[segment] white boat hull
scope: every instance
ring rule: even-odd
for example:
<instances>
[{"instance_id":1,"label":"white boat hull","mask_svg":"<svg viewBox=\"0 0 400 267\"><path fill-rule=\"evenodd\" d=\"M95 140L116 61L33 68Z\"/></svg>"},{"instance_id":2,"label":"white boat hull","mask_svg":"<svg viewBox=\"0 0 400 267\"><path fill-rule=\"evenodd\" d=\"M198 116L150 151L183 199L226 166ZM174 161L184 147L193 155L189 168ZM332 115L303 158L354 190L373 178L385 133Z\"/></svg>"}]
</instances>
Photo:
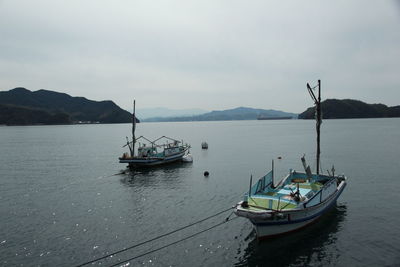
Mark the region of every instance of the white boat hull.
<instances>
[{"instance_id":1,"label":"white boat hull","mask_svg":"<svg viewBox=\"0 0 400 267\"><path fill-rule=\"evenodd\" d=\"M299 230L317 220L320 216L318 216L306 221L301 222L297 223L286 224L274 225L265 226L259 225L255 225L255 228L257 235L258 238L261 239L269 238L275 236L288 233Z\"/></svg>"},{"instance_id":2,"label":"white boat hull","mask_svg":"<svg viewBox=\"0 0 400 267\"><path fill-rule=\"evenodd\" d=\"M160 165L182 160L182 159L186 152L186 150L176 154L161 158L146 157L140 158L120 158L119 161L121 163L128 163L130 167L143 167Z\"/></svg>"}]
</instances>

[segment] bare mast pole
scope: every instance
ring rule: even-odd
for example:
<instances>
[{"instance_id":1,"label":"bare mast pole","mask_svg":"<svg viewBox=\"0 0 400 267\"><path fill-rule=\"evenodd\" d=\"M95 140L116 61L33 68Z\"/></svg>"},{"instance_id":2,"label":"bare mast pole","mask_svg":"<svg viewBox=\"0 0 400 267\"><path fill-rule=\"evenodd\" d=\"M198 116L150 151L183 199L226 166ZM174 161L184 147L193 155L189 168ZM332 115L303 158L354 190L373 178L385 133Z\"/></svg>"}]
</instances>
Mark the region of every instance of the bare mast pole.
<instances>
[{"instance_id":1,"label":"bare mast pole","mask_svg":"<svg viewBox=\"0 0 400 267\"><path fill-rule=\"evenodd\" d=\"M135 145L136 140L135 135L136 122L135 111L135 100L134 100L133 104L133 108L132 125L132 144L131 153L131 157L134 157Z\"/></svg>"},{"instance_id":2,"label":"bare mast pole","mask_svg":"<svg viewBox=\"0 0 400 267\"><path fill-rule=\"evenodd\" d=\"M322 81L318 80L318 100L316 105L317 113L317 121L316 125L317 133L317 175L319 175L320 165L320 128L322 120L321 115L321 82Z\"/></svg>"},{"instance_id":3,"label":"bare mast pole","mask_svg":"<svg viewBox=\"0 0 400 267\"><path fill-rule=\"evenodd\" d=\"M318 80L318 85L312 88L311 87L307 82L307 87L309 92L311 96L314 101L316 108L316 121L317 141L317 147L316 166L316 171L317 175L319 175L320 165L320 127L322 122L321 113L321 82L322 81ZM313 89L318 86L318 98L314 95Z\"/></svg>"}]
</instances>

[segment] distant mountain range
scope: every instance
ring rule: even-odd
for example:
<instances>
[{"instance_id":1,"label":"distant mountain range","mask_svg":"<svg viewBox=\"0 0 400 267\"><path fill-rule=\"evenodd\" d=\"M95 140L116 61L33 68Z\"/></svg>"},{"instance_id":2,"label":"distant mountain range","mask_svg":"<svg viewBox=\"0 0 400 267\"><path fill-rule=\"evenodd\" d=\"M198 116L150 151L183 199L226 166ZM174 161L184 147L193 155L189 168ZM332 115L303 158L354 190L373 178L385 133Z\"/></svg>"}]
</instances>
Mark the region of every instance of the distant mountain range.
<instances>
[{"instance_id":1,"label":"distant mountain range","mask_svg":"<svg viewBox=\"0 0 400 267\"><path fill-rule=\"evenodd\" d=\"M132 114L120 108L113 101L97 101L89 100L83 97L73 97L67 94L46 90L31 91L20 87L7 91L0 91L0 125L26 125L49 124L94 123L131 123ZM239 107L234 109L206 112L200 109L174 110L163 108L137 110L137 116L147 122L205 121L242 120L285 118L314 119L315 115L315 108L311 107L302 113L298 114L275 110L257 109L245 107ZM367 118L400 117L400 106L389 107L383 104L368 104L361 101L348 99L343 100L329 99L322 102L322 113L324 119L354 118ZM159 114L161 115L154 117L148 117Z\"/></svg>"},{"instance_id":2,"label":"distant mountain range","mask_svg":"<svg viewBox=\"0 0 400 267\"><path fill-rule=\"evenodd\" d=\"M15 88L15 89L0 92L0 124L15 125L50 124L90 123L128 123L132 121L132 116L129 112L124 110L119 107L112 101L95 101L89 100L83 97L73 97L67 94L46 90L31 91L24 88Z\"/></svg>"},{"instance_id":3,"label":"distant mountain range","mask_svg":"<svg viewBox=\"0 0 400 267\"><path fill-rule=\"evenodd\" d=\"M358 100L345 99L343 100L331 99L327 99L321 103L322 109L322 113L323 119L331 119L354 118L372 118L395 117L400 117L400 106L389 107L383 104L368 104ZM299 119L315 119L315 107L311 107L299 115Z\"/></svg>"},{"instance_id":4,"label":"distant mountain range","mask_svg":"<svg viewBox=\"0 0 400 267\"><path fill-rule=\"evenodd\" d=\"M136 109L136 113L138 117L143 120L150 118L163 117L173 117L192 116L206 113L208 112L207 110L199 109L172 109L160 107L156 107L158 108L138 108Z\"/></svg>"},{"instance_id":5,"label":"distant mountain range","mask_svg":"<svg viewBox=\"0 0 400 267\"><path fill-rule=\"evenodd\" d=\"M142 121L151 122L163 122L186 121L212 121L235 120L254 120L261 116L262 117L290 117L297 118L297 114L274 110L257 109L245 107L239 107L237 108L219 111L213 111L203 114L192 116L168 117L163 117L149 118Z\"/></svg>"}]
</instances>

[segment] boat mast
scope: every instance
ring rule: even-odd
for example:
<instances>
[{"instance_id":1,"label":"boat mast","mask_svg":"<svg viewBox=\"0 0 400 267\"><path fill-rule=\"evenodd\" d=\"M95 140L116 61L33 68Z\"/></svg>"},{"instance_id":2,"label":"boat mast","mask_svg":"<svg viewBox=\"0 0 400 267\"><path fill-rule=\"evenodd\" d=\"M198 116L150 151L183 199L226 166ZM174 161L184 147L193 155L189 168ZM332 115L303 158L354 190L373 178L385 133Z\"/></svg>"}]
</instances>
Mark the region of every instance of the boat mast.
<instances>
[{"instance_id":1,"label":"boat mast","mask_svg":"<svg viewBox=\"0 0 400 267\"><path fill-rule=\"evenodd\" d=\"M319 175L320 165L320 127L322 122L321 113L321 82L322 81L318 80L318 99L316 108L317 110L317 121L316 125L317 131L317 175Z\"/></svg>"},{"instance_id":2,"label":"boat mast","mask_svg":"<svg viewBox=\"0 0 400 267\"><path fill-rule=\"evenodd\" d=\"M134 157L135 145L136 140L135 135L136 122L135 111L135 101L134 99L133 106L132 123L132 142L131 153L131 157Z\"/></svg>"},{"instance_id":3,"label":"boat mast","mask_svg":"<svg viewBox=\"0 0 400 267\"><path fill-rule=\"evenodd\" d=\"M307 87L309 92L311 96L314 101L316 108L316 121L317 141L317 147L316 166L316 171L317 175L319 175L320 165L320 127L322 122L321 113L321 82L322 81L318 80L318 85L312 88L311 88L309 84L307 82ZM313 91L317 86L318 88L318 99L315 95Z\"/></svg>"}]
</instances>

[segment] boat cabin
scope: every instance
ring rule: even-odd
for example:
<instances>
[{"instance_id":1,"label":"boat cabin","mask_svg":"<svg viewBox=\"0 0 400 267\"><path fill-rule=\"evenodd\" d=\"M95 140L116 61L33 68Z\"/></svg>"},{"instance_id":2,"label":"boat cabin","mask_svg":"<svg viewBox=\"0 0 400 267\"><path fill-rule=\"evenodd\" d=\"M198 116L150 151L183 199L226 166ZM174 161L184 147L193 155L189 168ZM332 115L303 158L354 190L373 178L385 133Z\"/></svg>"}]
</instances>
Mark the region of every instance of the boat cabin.
<instances>
[{"instance_id":1,"label":"boat cabin","mask_svg":"<svg viewBox=\"0 0 400 267\"><path fill-rule=\"evenodd\" d=\"M144 144L138 148L138 157L153 157L157 155L158 154L157 149L156 147L148 146L147 146Z\"/></svg>"}]
</instances>

